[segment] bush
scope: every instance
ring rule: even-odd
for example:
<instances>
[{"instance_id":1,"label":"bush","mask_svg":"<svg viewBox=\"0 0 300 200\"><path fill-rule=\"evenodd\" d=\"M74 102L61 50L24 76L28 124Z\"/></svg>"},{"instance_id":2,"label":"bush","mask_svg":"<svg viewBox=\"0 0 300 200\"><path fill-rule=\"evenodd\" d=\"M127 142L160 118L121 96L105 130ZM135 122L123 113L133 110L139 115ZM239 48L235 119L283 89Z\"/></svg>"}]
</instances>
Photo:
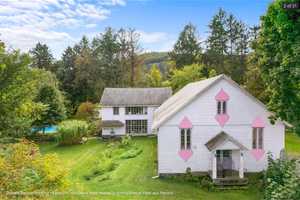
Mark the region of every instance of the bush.
<instances>
[{"instance_id":1,"label":"bush","mask_svg":"<svg viewBox=\"0 0 300 200\"><path fill-rule=\"evenodd\" d=\"M99 176L112 171L117 167L117 163L111 158L103 157L100 161L96 163L94 168L92 169L92 173L89 175L85 176L86 181L87 180L90 180L91 178Z\"/></svg>"},{"instance_id":2,"label":"bush","mask_svg":"<svg viewBox=\"0 0 300 200\"><path fill-rule=\"evenodd\" d=\"M67 145L78 144L82 143L82 138L87 135L88 131L88 123L84 121L74 120L67 120L69 121L65 121L59 124L58 129L58 133L59 133L57 138L60 145Z\"/></svg>"},{"instance_id":3,"label":"bush","mask_svg":"<svg viewBox=\"0 0 300 200\"><path fill-rule=\"evenodd\" d=\"M35 191L60 191L66 188L67 184L68 186L66 175L67 177L67 172L62 163L55 154L48 154L44 156L40 154L38 146L25 140L19 143L6 145L1 154L0 155L0 192L11 191L11 192L18 191L28 192Z\"/></svg>"},{"instance_id":4,"label":"bush","mask_svg":"<svg viewBox=\"0 0 300 200\"><path fill-rule=\"evenodd\" d=\"M278 159L274 160L270 154L268 157L268 168L265 174L264 181L265 187L264 196L266 200L300 200L300 180L297 174L296 169L296 163L294 160L282 159Z\"/></svg>"},{"instance_id":5,"label":"bush","mask_svg":"<svg viewBox=\"0 0 300 200\"><path fill-rule=\"evenodd\" d=\"M208 191L212 191L214 189L214 185L210 177L206 176L205 176L201 179L200 184L201 188L203 188L207 190Z\"/></svg>"},{"instance_id":6,"label":"bush","mask_svg":"<svg viewBox=\"0 0 300 200\"><path fill-rule=\"evenodd\" d=\"M183 178L185 181L192 182L199 182L199 176L195 175L193 175L190 167L188 167L187 169L186 167L186 172L187 173L183 174Z\"/></svg>"},{"instance_id":7,"label":"bush","mask_svg":"<svg viewBox=\"0 0 300 200\"><path fill-rule=\"evenodd\" d=\"M131 145L132 141L131 136L130 135L126 135L122 137L120 147L125 148L125 147L129 147Z\"/></svg>"},{"instance_id":8,"label":"bush","mask_svg":"<svg viewBox=\"0 0 300 200\"><path fill-rule=\"evenodd\" d=\"M78 119L85 120L90 122L97 118L97 110L96 112L97 107L96 104L94 104L90 102L84 102L80 104L75 115L76 118Z\"/></svg>"},{"instance_id":9,"label":"bush","mask_svg":"<svg viewBox=\"0 0 300 200\"><path fill-rule=\"evenodd\" d=\"M128 159L133 158L137 156L141 153L142 153L142 149L136 147L134 148L129 150L121 154L120 157L122 159Z\"/></svg>"}]
</instances>

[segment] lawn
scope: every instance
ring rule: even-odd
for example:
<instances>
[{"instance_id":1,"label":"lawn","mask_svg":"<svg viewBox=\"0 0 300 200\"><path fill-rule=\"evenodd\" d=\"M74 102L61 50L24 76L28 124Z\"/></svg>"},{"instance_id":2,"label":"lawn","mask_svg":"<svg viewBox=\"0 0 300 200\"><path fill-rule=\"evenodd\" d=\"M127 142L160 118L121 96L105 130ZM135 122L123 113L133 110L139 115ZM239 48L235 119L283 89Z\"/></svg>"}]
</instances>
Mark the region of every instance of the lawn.
<instances>
[{"instance_id":1,"label":"lawn","mask_svg":"<svg viewBox=\"0 0 300 200\"><path fill-rule=\"evenodd\" d=\"M210 192L201 189L198 184L172 179L154 179L151 177L156 176L156 138L134 138L135 145L143 149L143 152L134 158L119 161L118 167L114 171L109 172L110 180L100 181L96 179L86 180L83 176L89 174L96 161L109 143L94 139L85 144L66 147L59 147L53 143L40 145L41 153L57 153L60 158L64 161L65 166L69 169L70 191L75 192L108 192L105 194L94 194L91 196L81 195L65 196L60 199L103 199L107 200L114 199L128 199L132 200L136 199L141 200L145 199L182 200L192 200L196 199L201 200L207 199L212 200L220 200L224 199L237 200L256 200L261 198L261 195L256 188L252 187L246 190L237 190ZM127 192L157 192L154 194L130 194ZM157 194L160 192L168 192L164 194ZM120 192L124 194L117 194L114 192Z\"/></svg>"},{"instance_id":2,"label":"lawn","mask_svg":"<svg viewBox=\"0 0 300 200\"><path fill-rule=\"evenodd\" d=\"M285 138L286 136L285 142L286 150L290 156L300 158L300 137L295 134L291 133L286 133Z\"/></svg>"}]
</instances>

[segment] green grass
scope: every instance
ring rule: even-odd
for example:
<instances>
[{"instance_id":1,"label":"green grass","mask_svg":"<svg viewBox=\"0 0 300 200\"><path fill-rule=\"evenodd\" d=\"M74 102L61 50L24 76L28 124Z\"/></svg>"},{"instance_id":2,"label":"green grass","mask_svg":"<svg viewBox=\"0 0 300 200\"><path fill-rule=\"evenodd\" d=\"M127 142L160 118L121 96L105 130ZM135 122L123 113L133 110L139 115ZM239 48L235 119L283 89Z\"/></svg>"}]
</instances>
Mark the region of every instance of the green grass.
<instances>
[{"instance_id":1,"label":"green grass","mask_svg":"<svg viewBox=\"0 0 300 200\"><path fill-rule=\"evenodd\" d=\"M295 157L300 157L300 137L293 133L286 133L285 138L286 136L285 143L286 150L288 153L288 155Z\"/></svg>"},{"instance_id":2,"label":"green grass","mask_svg":"<svg viewBox=\"0 0 300 200\"><path fill-rule=\"evenodd\" d=\"M152 177L157 175L156 168L156 138L135 138L134 143L139 147L143 149L142 153L135 158L119 160L118 167L113 171L108 173L110 180L100 181L94 178L88 181L83 177L90 172L96 161L101 155L106 148L107 143L100 140L92 140L85 144L65 147L60 147L53 143L39 145L42 153L56 153L63 160L65 165L69 170L68 178L70 182L70 191L75 192L112 192L107 195L100 194L97 196L65 196L61 199L103 199L107 200L112 199L126 199L135 200L151 199L155 200L159 199L168 200L195 200L193 199L202 200L206 199L213 200L220 200L224 199L237 200L256 200L261 198L261 194L259 193L257 188L252 188L245 190L237 190L209 192L201 189L198 184L187 182L181 180L167 179L152 179ZM129 194L112 195L113 192L170 192L170 195L127 195Z\"/></svg>"}]
</instances>

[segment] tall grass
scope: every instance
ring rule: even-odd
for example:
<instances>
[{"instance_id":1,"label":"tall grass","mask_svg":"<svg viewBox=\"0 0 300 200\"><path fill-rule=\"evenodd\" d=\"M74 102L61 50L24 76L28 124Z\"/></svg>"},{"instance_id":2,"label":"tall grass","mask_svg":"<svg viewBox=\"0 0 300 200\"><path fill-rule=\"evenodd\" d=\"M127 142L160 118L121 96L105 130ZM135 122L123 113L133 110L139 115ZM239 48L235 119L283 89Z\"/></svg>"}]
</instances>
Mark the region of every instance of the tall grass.
<instances>
[{"instance_id":1,"label":"tall grass","mask_svg":"<svg viewBox=\"0 0 300 200\"><path fill-rule=\"evenodd\" d=\"M85 136L87 136L88 128L88 123L84 121L76 120L66 120L68 121L64 121L58 125L58 133L59 133L57 138L60 145L67 145L78 144L82 142L82 138Z\"/></svg>"}]
</instances>

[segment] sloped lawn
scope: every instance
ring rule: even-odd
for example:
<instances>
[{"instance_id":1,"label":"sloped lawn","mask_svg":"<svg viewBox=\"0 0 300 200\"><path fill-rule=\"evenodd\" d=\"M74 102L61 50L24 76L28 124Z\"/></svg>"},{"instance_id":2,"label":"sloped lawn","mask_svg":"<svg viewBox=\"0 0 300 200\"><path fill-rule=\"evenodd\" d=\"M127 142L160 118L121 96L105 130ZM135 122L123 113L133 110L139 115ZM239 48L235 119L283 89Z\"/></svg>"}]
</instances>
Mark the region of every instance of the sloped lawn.
<instances>
[{"instance_id":1,"label":"sloped lawn","mask_svg":"<svg viewBox=\"0 0 300 200\"><path fill-rule=\"evenodd\" d=\"M88 180L84 177L92 172L95 166L96 161L101 159L102 153L106 150L108 143L100 140L90 140L87 144L64 147L59 147L53 143L40 145L42 153L57 153L61 159L65 161L65 165L69 170L70 192L104 192L102 193L94 193L88 196L86 194L55 197L57 199L103 199L107 200L112 199L120 199L141 200L146 199L181 200L192 200L196 199L201 200L221 200L225 199L236 200L256 200L261 199L261 195L256 187L251 187L246 190L237 190L209 192L200 188L198 184L172 179L152 179L153 176L156 176L156 138L134 138L135 146L142 149L142 153L133 158L127 159L118 159L116 168L112 171L106 173L107 180L101 181L101 178L98 177ZM133 192L157 192L154 194L133 194ZM166 192L168 193L158 195L159 192ZM121 152L114 152L117 154ZM113 156L118 157L118 155Z\"/></svg>"}]
</instances>

